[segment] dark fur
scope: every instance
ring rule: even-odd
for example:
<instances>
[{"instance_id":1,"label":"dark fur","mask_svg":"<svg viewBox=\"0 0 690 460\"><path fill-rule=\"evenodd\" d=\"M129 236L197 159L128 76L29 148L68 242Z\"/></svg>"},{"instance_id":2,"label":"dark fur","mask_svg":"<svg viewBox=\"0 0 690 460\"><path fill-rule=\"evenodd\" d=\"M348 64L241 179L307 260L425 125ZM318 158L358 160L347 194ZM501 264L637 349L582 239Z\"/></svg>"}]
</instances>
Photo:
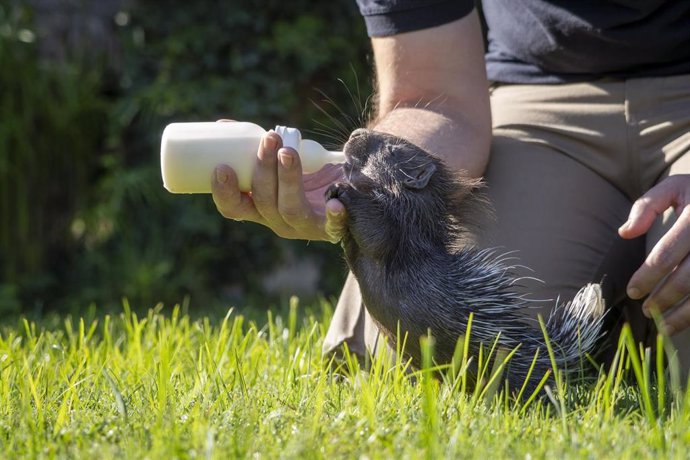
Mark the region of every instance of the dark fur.
<instances>
[{"instance_id":1,"label":"dark fur","mask_svg":"<svg viewBox=\"0 0 690 460\"><path fill-rule=\"evenodd\" d=\"M366 130L356 130L345 146L347 162L344 166L346 182L334 185L327 191L326 198L338 198L347 208L349 225L341 241L348 265L358 281L366 307L390 342L395 343L398 327L407 338L405 351L416 367L421 363L420 337L431 331L436 341L434 359L440 363L450 363L458 338L465 334L470 313L474 313L471 337L471 352L476 353L481 342L490 347L498 335L498 345L511 350L520 345L510 364L506 375L512 388L521 388L538 349L537 363L527 389L532 389L551 368L542 332L528 323L522 310L527 307L525 300L512 291L516 280L509 264L492 250L481 250L474 246L478 218L489 208L477 192L480 182L454 174L440 161L414 145L394 136ZM547 320L547 331L555 349L558 367L574 368L584 353L590 351L600 334L603 305L598 285L591 285L581 290L573 302L558 308Z\"/></svg>"}]
</instances>

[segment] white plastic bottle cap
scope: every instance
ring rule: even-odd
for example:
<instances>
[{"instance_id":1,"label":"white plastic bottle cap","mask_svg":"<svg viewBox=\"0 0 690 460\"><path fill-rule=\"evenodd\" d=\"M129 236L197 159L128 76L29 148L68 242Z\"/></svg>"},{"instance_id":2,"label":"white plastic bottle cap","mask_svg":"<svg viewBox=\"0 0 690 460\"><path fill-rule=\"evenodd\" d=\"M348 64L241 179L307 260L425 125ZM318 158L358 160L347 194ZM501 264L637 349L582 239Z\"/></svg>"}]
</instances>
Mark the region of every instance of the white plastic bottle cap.
<instances>
[{"instance_id":1,"label":"white plastic bottle cap","mask_svg":"<svg viewBox=\"0 0 690 460\"><path fill-rule=\"evenodd\" d=\"M292 148L299 153L301 140L301 134L299 130L295 128L287 127L278 125L275 129L276 133L282 137L283 147L288 147Z\"/></svg>"}]
</instances>

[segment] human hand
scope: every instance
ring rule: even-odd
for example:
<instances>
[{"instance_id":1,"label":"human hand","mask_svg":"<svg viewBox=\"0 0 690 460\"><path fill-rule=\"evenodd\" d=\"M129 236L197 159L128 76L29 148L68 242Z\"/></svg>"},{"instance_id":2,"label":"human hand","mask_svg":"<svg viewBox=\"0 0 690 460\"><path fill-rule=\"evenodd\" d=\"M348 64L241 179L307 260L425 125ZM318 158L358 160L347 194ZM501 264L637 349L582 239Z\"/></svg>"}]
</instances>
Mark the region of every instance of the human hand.
<instances>
[{"instance_id":1,"label":"human hand","mask_svg":"<svg viewBox=\"0 0 690 460\"><path fill-rule=\"evenodd\" d=\"M631 239L644 234L649 230L658 216L672 206L676 212L677 220L651 251L643 264L632 276L627 287L628 296L634 299L640 299L648 295L642 306L644 314L649 318L654 311L663 313L676 306L663 320L663 326L669 335L682 331L690 326L690 175L675 175L667 178L652 188L634 203L626 223L619 228L620 237Z\"/></svg>"},{"instance_id":2,"label":"human hand","mask_svg":"<svg viewBox=\"0 0 690 460\"><path fill-rule=\"evenodd\" d=\"M250 193L240 192L236 175L233 169L227 165L220 165L215 168L212 184L213 199L219 211L224 217L235 220L255 222L267 226L279 236L290 239L321 240L336 242L340 240L346 224L346 213L343 204L334 198L326 202L324 198L326 189L333 183L342 179L342 167L335 165L327 165L316 173L303 175L299 156L293 148L282 148L282 138L276 133L271 131L265 134L261 141L252 180L252 189Z\"/></svg>"}]
</instances>

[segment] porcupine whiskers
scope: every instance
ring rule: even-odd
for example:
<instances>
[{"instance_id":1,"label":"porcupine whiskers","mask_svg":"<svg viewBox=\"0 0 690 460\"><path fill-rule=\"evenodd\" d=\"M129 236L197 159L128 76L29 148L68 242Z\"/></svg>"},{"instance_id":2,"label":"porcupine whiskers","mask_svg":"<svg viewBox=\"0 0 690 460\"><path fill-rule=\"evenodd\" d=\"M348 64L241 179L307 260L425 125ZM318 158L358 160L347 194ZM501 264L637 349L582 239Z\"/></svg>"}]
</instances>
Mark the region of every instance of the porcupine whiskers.
<instances>
[{"instance_id":1,"label":"porcupine whiskers","mask_svg":"<svg viewBox=\"0 0 690 460\"><path fill-rule=\"evenodd\" d=\"M348 229L342 241L347 263L358 281L364 303L383 334L394 344L398 330L408 336L406 352L416 367L422 363L419 339L430 331L436 340L435 358L438 363L451 363L457 340L466 333L470 313L473 317L470 339L470 353L477 353L481 345L490 346L496 341L500 349L515 350L505 374L512 389L520 389L529 375L525 388L532 391L544 375L551 372L553 364L547 352L545 335L529 321L524 312L530 303L513 289L519 279L508 259L495 250L478 248L475 240L488 205L480 192L481 183L477 180L451 173L441 161L414 145L394 136L365 130L356 130L344 148L353 168L347 183L336 185L327 195L341 199L348 212ZM545 329L556 355L556 366L568 372L577 368L583 354L592 350L601 334L604 309L600 286L591 284L584 287L571 302L558 306L547 319Z\"/></svg>"},{"instance_id":2,"label":"porcupine whiskers","mask_svg":"<svg viewBox=\"0 0 690 460\"><path fill-rule=\"evenodd\" d=\"M353 83L349 85L342 79L338 79L339 83L343 86L348 96L349 101L343 106L321 89L314 90L322 97L318 102L310 98L311 104L324 116L327 121L313 120L317 128L305 131L321 137L326 140L323 144L327 149L340 150L352 131L366 125L371 118L373 94L365 97L362 93L357 75L353 68Z\"/></svg>"}]
</instances>

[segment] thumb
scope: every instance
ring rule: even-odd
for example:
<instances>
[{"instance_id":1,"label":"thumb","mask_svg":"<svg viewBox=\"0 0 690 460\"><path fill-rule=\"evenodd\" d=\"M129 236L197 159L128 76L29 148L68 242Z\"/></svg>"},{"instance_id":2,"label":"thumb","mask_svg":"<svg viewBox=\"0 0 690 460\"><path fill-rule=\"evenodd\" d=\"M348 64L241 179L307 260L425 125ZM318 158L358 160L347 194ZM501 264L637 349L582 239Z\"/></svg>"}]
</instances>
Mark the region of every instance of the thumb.
<instances>
[{"instance_id":1,"label":"thumb","mask_svg":"<svg viewBox=\"0 0 690 460\"><path fill-rule=\"evenodd\" d=\"M347 213L343 204L338 199L330 199L326 204L326 219L325 230L329 241L336 243L340 241L344 235L347 224Z\"/></svg>"}]
</instances>

